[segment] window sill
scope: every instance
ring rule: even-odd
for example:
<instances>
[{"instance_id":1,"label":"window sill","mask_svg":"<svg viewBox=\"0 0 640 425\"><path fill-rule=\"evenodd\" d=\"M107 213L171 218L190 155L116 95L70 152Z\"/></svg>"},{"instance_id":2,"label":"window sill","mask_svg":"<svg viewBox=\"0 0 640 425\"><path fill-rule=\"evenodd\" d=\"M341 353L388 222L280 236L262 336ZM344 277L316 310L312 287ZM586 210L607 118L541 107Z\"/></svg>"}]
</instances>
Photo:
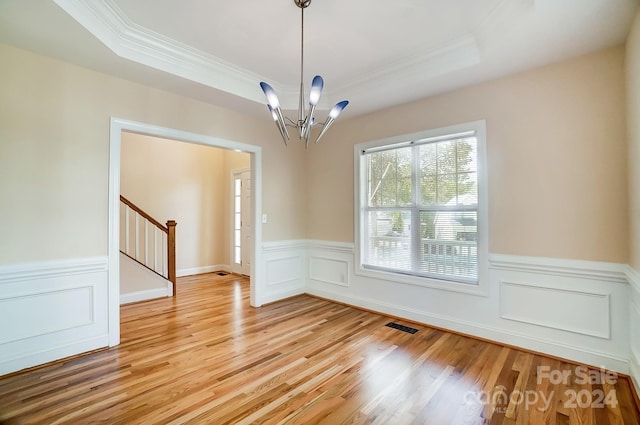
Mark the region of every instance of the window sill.
<instances>
[{"instance_id":1,"label":"window sill","mask_svg":"<svg viewBox=\"0 0 640 425\"><path fill-rule=\"evenodd\" d=\"M476 296L489 297L488 284L480 279L479 284L473 284L423 277L414 276L397 273L368 269L361 266L355 266L355 274L361 276L396 283L405 284L439 290L462 293Z\"/></svg>"}]
</instances>

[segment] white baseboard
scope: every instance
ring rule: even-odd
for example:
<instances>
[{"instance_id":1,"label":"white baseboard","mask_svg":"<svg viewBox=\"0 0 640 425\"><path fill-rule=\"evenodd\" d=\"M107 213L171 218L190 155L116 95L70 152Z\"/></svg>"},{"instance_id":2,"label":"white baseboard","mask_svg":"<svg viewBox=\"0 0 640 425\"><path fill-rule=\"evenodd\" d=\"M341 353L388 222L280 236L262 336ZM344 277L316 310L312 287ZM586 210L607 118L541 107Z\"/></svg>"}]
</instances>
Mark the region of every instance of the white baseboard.
<instances>
[{"instance_id":1,"label":"white baseboard","mask_svg":"<svg viewBox=\"0 0 640 425\"><path fill-rule=\"evenodd\" d=\"M623 264L562 259L494 254L489 254L489 270L485 282L486 296L482 298L446 287L422 287L406 284L392 275L376 277L358 273L358 261L355 253L348 244L322 241L307 241L307 270L304 281L305 292L331 300L504 344L551 355L598 367L603 366L619 373L629 373L629 349L628 308L630 289L627 266Z\"/></svg>"},{"instance_id":2,"label":"white baseboard","mask_svg":"<svg viewBox=\"0 0 640 425\"><path fill-rule=\"evenodd\" d=\"M60 345L53 347L10 358L4 358L0 360L0 376L65 358L92 351L101 348L106 348L109 344L109 339L107 334L76 341L65 345Z\"/></svg>"},{"instance_id":3,"label":"white baseboard","mask_svg":"<svg viewBox=\"0 0 640 425\"><path fill-rule=\"evenodd\" d=\"M161 288L146 290L125 294L120 294L120 305L143 301L160 298L169 297L173 296L173 291L172 284L168 283L167 288Z\"/></svg>"},{"instance_id":4,"label":"white baseboard","mask_svg":"<svg viewBox=\"0 0 640 425\"><path fill-rule=\"evenodd\" d=\"M631 381L635 388L636 393L640 396L640 360L633 355L632 354L629 364Z\"/></svg>"},{"instance_id":5,"label":"white baseboard","mask_svg":"<svg viewBox=\"0 0 640 425\"><path fill-rule=\"evenodd\" d=\"M402 318L435 327L461 333L467 335L497 342L559 357L574 360L589 365L599 366L604 364L608 369L623 373L627 373L629 367L627 359L600 352L585 349L510 331L494 328L456 319L409 309L401 306L384 303L379 301L360 297L347 296L333 292L311 289L306 293L316 296L392 316Z\"/></svg>"},{"instance_id":6,"label":"white baseboard","mask_svg":"<svg viewBox=\"0 0 640 425\"><path fill-rule=\"evenodd\" d=\"M306 294L305 290L302 288L298 288L280 292L268 294L265 298L263 304L267 304L279 301L288 298L296 296Z\"/></svg>"},{"instance_id":7,"label":"white baseboard","mask_svg":"<svg viewBox=\"0 0 640 425\"><path fill-rule=\"evenodd\" d=\"M214 272L219 271L223 271L230 272L230 267L227 265L211 265L209 266L204 266L200 267L190 268L181 269L176 271L176 276L181 277L202 274Z\"/></svg>"}]
</instances>

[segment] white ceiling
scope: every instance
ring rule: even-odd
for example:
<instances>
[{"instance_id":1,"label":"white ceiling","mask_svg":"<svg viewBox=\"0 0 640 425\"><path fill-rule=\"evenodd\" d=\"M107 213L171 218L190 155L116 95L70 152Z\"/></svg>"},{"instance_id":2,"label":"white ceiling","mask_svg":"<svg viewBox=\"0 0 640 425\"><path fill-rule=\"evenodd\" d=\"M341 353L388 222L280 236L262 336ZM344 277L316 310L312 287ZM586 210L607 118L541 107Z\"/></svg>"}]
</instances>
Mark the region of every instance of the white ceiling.
<instances>
[{"instance_id":1,"label":"white ceiling","mask_svg":"<svg viewBox=\"0 0 640 425\"><path fill-rule=\"evenodd\" d=\"M624 43L638 4L636 0L315 0L305 11L305 86L316 73L323 76L326 84L320 107L326 109L341 99L351 100L345 115L361 114L607 47ZM290 0L0 0L0 42L30 50L113 75L189 96L217 105L265 115L264 97L257 83L262 80L269 82L279 94L285 109L297 109L300 72L300 9Z\"/></svg>"}]
</instances>

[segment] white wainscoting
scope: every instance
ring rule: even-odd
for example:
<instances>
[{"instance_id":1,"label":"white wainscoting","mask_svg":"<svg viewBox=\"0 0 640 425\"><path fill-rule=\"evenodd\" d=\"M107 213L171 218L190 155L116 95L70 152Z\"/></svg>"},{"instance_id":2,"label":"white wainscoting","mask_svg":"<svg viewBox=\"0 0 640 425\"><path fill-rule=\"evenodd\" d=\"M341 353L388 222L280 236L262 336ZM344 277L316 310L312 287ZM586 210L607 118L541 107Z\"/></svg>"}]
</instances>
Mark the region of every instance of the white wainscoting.
<instances>
[{"instance_id":1,"label":"white wainscoting","mask_svg":"<svg viewBox=\"0 0 640 425\"><path fill-rule=\"evenodd\" d=\"M630 298L630 313L629 317L630 329L630 374L637 393L640 393L640 272L630 267L629 266L627 273L630 285L631 294Z\"/></svg>"},{"instance_id":2,"label":"white wainscoting","mask_svg":"<svg viewBox=\"0 0 640 425\"><path fill-rule=\"evenodd\" d=\"M610 294L576 290L568 290L534 284L527 284L501 281L499 297L500 313L501 318L587 335L608 339L611 335L610 328ZM601 314L592 314L599 311ZM528 301L524 304L522 300Z\"/></svg>"},{"instance_id":3,"label":"white wainscoting","mask_svg":"<svg viewBox=\"0 0 640 425\"><path fill-rule=\"evenodd\" d=\"M290 241L268 242L262 244L262 258L263 264L262 268L265 272L265 285L261 299L261 304L272 302L289 297L299 295L305 293L306 257L306 246L305 241Z\"/></svg>"},{"instance_id":4,"label":"white wainscoting","mask_svg":"<svg viewBox=\"0 0 640 425\"><path fill-rule=\"evenodd\" d=\"M627 374L629 370L629 287L625 265L619 264L490 254L489 283L488 297L379 279L354 273L357 266L353 244L318 241L307 241L309 267L306 278L306 292L313 295L439 327L600 367Z\"/></svg>"},{"instance_id":5,"label":"white wainscoting","mask_svg":"<svg viewBox=\"0 0 640 425\"><path fill-rule=\"evenodd\" d=\"M107 285L108 257L85 258L14 265L0 266L0 324L0 375L5 374L65 357L108 346Z\"/></svg>"},{"instance_id":6,"label":"white wainscoting","mask_svg":"<svg viewBox=\"0 0 640 425\"><path fill-rule=\"evenodd\" d=\"M487 297L378 279L354 274L356 265L353 243L298 240L262 243L260 267L264 276L264 303L306 293L407 319L553 355L631 375L636 386L640 390L640 273L626 265L568 260L499 255L490 255L489 290ZM0 322L13 325L0 327L0 375L102 347L108 346L107 300L107 283L108 265L106 256L0 267Z\"/></svg>"},{"instance_id":7,"label":"white wainscoting","mask_svg":"<svg viewBox=\"0 0 640 425\"><path fill-rule=\"evenodd\" d=\"M352 244L336 243L329 244L322 241L309 241L307 245L308 247L308 278L313 281L331 284L345 287L349 287L353 268Z\"/></svg>"}]
</instances>

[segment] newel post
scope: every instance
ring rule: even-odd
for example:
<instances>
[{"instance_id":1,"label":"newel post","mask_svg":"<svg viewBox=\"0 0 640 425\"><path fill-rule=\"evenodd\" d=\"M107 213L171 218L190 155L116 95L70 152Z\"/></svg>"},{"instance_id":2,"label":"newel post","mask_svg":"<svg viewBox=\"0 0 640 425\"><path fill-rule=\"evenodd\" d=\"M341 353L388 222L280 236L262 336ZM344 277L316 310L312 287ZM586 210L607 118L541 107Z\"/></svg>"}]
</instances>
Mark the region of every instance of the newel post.
<instances>
[{"instance_id":1,"label":"newel post","mask_svg":"<svg viewBox=\"0 0 640 425\"><path fill-rule=\"evenodd\" d=\"M175 243L175 227L177 223L173 220L169 220L166 224L168 231L167 245L168 251L168 279L172 282L173 288L173 296L177 295L176 294L176 266Z\"/></svg>"}]
</instances>

